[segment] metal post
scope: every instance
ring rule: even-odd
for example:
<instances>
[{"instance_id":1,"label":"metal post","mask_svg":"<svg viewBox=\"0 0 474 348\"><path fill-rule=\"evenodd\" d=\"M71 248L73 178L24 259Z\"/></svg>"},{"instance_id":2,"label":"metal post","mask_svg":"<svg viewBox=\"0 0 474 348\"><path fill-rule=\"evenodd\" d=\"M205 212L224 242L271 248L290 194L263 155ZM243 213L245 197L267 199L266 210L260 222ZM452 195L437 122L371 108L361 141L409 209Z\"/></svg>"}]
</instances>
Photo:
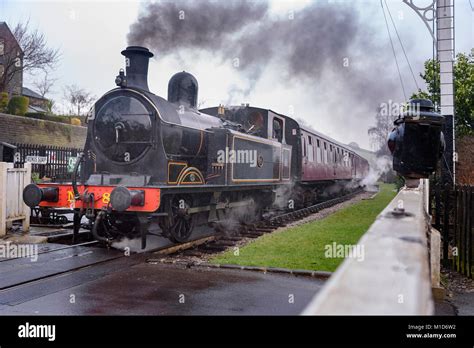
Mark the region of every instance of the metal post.
<instances>
[{"instance_id":1,"label":"metal post","mask_svg":"<svg viewBox=\"0 0 474 348\"><path fill-rule=\"evenodd\" d=\"M25 204L23 204L23 210L25 218L23 219L22 224L22 228L24 233L29 233L30 225L31 208L29 207ZM24 167L26 171L23 174L23 187L21 187L21 192L23 192L23 190L27 185L31 183L31 177L32 167L31 163L26 163L25 162Z\"/></svg>"},{"instance_id":2,"label":"metal post","mask_svg":"<svg viewBox=\"0 0 474 348\"><path fill-rule=\"evenodd\" d=\"M429 31L432 38L434 47L436 47L436 58L440 64L440 103L441 113L446 119L443 131L445 136L446 149L442 165L442 182L454 185L456 181L455 164L456 160L455 145L454 108L454 93L453 68L455 47L454 34L454 0L432 0L430 4L426 6L418 6L415 4L416 0L403 0L403 2L413 9L423 22Z\"/></svg>"},{"instance_id":3,"label":"metal post","mask_svg":"<svg viewBox=\"0 0 474 348\"><path fill-rule=\"evenodd\" d=\"M437 0L436 24L437 30L437 56L440 66L440 101L441 113L446 119L444 132L446 144L446 149L445 153L446 161L442 167L445 171L443 181L455 184L455 138L454 115L454 83L453 79L454 51L454 5L453 0Z\"/></svg>"}]
</instances>

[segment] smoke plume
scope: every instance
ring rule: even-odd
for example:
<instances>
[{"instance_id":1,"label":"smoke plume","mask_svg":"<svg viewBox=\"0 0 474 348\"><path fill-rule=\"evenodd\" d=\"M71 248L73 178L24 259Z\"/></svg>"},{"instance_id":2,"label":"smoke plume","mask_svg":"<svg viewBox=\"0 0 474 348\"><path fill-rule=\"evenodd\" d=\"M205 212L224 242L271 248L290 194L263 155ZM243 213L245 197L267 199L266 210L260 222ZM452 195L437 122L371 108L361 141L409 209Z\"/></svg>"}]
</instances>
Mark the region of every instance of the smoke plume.
<instances>
[{"instance_id":1,"label":"smoke plume","mask_svg":"<svg viewBox=\"0 0 474 348\"><path fill-rule=\"evenodd\" d=\"M232 102L240 104L252 91L266 69L272 68L271 74L279 76L281 84L289 89L302 86L313 104L306 109L319 107L319 113L334 112L333 121L342 126L343 117L350 118L345 128L354 128L360 131L360 121L355 120L355 113L358 117L373 118L376 107L381 101L398 98L393 96L398 80L387 74L387 61L393 62L393 56L387 45L388 41L374 39L380 29L369 24L366 17L361 18L357 4L349 2L325 4L315 2L295 11L277 15L270 10L270 5L262 1L229 0L223 1L210 0L190 1L178 0L145 4L135 23L131 25L128 39L129 45L143 45L152 49L158 57L173 56L182 59L181 54L190 50L194 53L207 52L221 60L222 64L233 64L243 73L248 84L245 88L230 84L228 93L241 99L231 98ZM383 47L375 43L382 42ZM364 130L365 135L368 124Z\"/></svg>"}]
</instances>

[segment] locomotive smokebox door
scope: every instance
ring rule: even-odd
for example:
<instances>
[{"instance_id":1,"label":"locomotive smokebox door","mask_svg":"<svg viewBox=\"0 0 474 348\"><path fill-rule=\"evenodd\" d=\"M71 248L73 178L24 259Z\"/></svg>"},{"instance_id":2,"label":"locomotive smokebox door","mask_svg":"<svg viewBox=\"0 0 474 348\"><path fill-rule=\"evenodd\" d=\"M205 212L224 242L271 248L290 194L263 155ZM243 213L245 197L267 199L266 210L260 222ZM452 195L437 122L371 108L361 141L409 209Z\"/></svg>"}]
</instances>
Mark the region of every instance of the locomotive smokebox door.
<instances>
[{"instance_id":1,"label":"locomotive smokebox door","mask_svg":"<svg viewBox=\"0 0 474 348\"><path fill-rule=\"evenodd\" d=\"M394 123L396 126L389 136L388 142L388 146L393 156L393 169L407 178L426 178L436 170L437 164L444 152L445 147L443 134L441 130L445 118L435 111L433 104L430 100L422 99L414 99L409 102L408 110L398 119Z\"/></svg>"}]
</instances>

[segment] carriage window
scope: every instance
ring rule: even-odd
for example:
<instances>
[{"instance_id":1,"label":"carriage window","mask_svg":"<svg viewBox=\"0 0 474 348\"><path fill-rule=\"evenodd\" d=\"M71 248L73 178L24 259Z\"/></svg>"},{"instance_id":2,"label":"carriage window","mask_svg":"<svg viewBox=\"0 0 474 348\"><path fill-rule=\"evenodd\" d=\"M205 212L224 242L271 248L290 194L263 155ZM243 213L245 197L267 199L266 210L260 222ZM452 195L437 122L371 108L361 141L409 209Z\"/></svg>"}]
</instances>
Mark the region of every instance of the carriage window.
<instances>
[{"instance_id":1,"label":"carriage window","mask_svg":"<svg viewBox=\"0 0 474 348\"><path fill-rule=\"evenodd\" d=\"M302 142L303 148L303 157L306 157L307 153L306 148L306 140L304 136L303 137L303 144Z\"/></svg>"},{"instance_id":2,"label":"carriage window","mask_svg":"<svg viewBox=\"0 0 474 348\"><path fill-rule=\"evenodd\" d=\"M316 157L317 163L321 163L322 159L321 152L322 149L320 147L320 141L318 138L316 141L317 146L316 151Z\"/></svg>"},{"instance_id":3,"label":"carriage window","mask_svg":"<svg viewBox=\"0 0 474 348\"><path fill-rule=\"evenodd\" d=\"M324 163L328 163L328 157L327 144L328 143L324 142Z\"/></svg>"},{"instance_id":4,"label":"carriage window","mask_svg":"<svg viewBox=\"0 0 474 348\"><path fill-rule=\"evenodd\" d=\"M314 150L312 141L312 137L310 136L308 136L308 153L309 161L314 162Z\"/></svg>"},{"instance_id":5,"label":"carriage window","mask_svg":"<svg viewBox=\"0 0 474 348\"><path fill-rule=\"evenodd\" d=\"M272 125L273 129L272 136L273 138L278 140L278 142L282 142L283 138L283 120L279 119L275 117L273 120L273 124Z\"/></svg>"}]
</instances>

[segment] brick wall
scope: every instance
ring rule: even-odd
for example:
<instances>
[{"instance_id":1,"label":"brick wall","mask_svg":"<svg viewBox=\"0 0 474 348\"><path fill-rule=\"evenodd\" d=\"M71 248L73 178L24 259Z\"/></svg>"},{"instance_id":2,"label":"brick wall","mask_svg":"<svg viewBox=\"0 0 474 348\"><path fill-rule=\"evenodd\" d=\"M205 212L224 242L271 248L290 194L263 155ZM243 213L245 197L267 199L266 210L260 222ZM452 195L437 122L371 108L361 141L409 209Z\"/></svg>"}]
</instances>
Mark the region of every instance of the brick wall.
<instances>
[{"instance_id":1,"label":"brick wall","mask_svg":"<svg viewBox=\"0 0 474 348\"><path fill-rule=\"evenodd\" d=\"M83 148L85 142L87 131L87 127L76 126L54 122L34 119L26 117L9 115L0 113L0 141L11 143L44 144L48 145L79 148Z\"/></svg>"}]
</instances>

